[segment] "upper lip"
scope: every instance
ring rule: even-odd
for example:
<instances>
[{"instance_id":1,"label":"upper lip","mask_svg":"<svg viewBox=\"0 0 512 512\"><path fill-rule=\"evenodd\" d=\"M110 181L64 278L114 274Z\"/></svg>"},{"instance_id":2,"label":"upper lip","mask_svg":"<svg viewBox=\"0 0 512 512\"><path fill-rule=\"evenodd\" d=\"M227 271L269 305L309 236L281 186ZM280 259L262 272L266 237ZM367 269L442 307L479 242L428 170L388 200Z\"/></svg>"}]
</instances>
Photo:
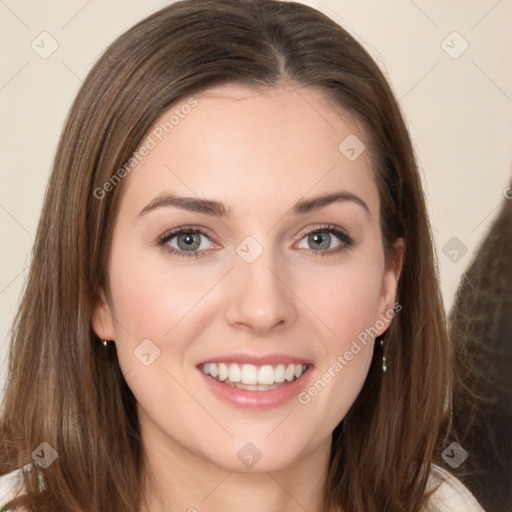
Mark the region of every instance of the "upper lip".
<instances>
[{"instance_id":1,"label":"upper lip","mask_svg":"<svg viewBox=\"0 0 512 512\"><path fill-rule=\"evenodd\" d=\"M284 364L304 364L311 365L312 361L299 357L293 356L286 354L273 354L261 355L239 354L230 354L228 355L215 356L205 359L196 365L199 366L206 363L227 363L250 364L257 366Z\"/></svg>"}]
</instances>

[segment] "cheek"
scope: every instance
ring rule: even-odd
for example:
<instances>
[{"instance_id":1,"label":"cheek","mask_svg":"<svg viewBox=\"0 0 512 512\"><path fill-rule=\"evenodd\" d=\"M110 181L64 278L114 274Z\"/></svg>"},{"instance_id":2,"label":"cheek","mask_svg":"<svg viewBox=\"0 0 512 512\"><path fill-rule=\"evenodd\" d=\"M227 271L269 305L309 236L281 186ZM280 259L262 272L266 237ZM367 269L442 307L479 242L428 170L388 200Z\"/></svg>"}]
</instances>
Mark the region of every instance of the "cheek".
<instances>
[{"instance_id":1,"label":"cheek","mask_svg":"<svg viewBox=\"0 0 512 512\"><path fill-rule=\"evenodd\" d=\"M139 249L138 253L134 251L132 256L128 251L112 255L112 260L117 263L110 268L110 279L115 320L123 325L115 327L123 339L128 331L136 342L146 338L161 340L181 322L185 319L215 282L215 276L208 274L202 275L201 271L190 272L187 268L166 261L164 254L159 254L153 249L145 253Z\"/></svg>"},{"instance_id":2,"label":"cheek","mask_svg":"<svg viewBox=\"0 0 512 512\"><path fill-rule=\"evenodd\" d=\"M145 404L151 409L153 400L159 400L151 391L157 389L166 389L177 398L182 391L165 370L181 380L181 371L178 367L186 363L187 351L191 340L198 335L204 322L198 321L201 299L213 285L215 276L203 276L198 272L193 274L177 264L172 266L166 262L165 256L154 251L128 250L124 246L122 251L113 251L111 260L116 263L110 267L110 285L112 297L116 347L120 366L128 384L140 402ZM154 406L158 408L158 402Z\"/></svg>"},{"instance_id":3,"label":"cheek","mask_svg":"<svg viewBox=\"0 0 512 512\"><path fill-rule=\"evenodd\" d=\"M354 264L328 268L315 268L314 278L301 283L301 296L306 297L305 304L320 318L332 335L326 337L329 346L341 348L350 340L354 338L368 327L373 326L377 318L381 292L380 285L382 277L382 269L374 263L366 264L362 259Z\"/></svg>"},{"instance_id":4,"label":"cheek","mask_svg":"<svg viewBox=\"0 0 512 512\"><path fill-rule=\"evenodd\" d=\"M190 388L190 383L185 381L188 376L181 368L188 365L187 350L193 340L201 331L202 324L197 318L202 306L201 299L215 283L215 275L203 276L198 272L192 273L179 265L167 263L162 255L143 251L129 251L125 245L122 251L112 251L112 260L116 263L110 267L110 281L116 337L115 341L120 368L137 401L143 408L143 413L158 419L163 428L182 423L184 416L205 419L200 415L204 413L190 397L186 390Z\"/></svg>"},{"instance_id":5,"label":"cheek","mask_svg":"<svg viewBox=\"0 0 512 512\"><path fill-rule=\"evenodd\" d=\"M322 341L317 350L318 360L322 363L316 367L309 385L297 400L310 411L330 411L326 414L318 412L319 416L324 418L328 428L334 428L344 416L357 397L366 379L373 354L374 340L380 294L381 270L377 263L366 263L361 259L358 263L329 269L317 269L314 280L307 287L303 286L301 293L309 299L307 304L318 316L324 325Z\"/></svg>"}]
</instances>

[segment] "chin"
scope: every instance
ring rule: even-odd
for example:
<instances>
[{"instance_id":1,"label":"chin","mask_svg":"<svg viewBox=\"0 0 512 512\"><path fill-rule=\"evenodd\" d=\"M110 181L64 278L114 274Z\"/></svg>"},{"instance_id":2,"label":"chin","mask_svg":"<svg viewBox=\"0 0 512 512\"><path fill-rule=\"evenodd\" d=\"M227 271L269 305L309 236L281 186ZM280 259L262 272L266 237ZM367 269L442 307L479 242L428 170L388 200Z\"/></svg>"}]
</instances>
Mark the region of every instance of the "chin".
<instances>
[{"instance_id":1,"label":"chin","mask_svg":"<svg viewBox=\"0 0 512 512\"><path fill-rule=\"evenodd\" d=\"M277 437L271 441L261 436L257 439L244 441L239 438L228 443L224 444L219 451L212 453L211 448L201 456L213 464L225 470L240 473L250 473L273 472L285 470L297 463L309 452L306 442L290 442L290 438Z\"/></svg>"}]
</instances>

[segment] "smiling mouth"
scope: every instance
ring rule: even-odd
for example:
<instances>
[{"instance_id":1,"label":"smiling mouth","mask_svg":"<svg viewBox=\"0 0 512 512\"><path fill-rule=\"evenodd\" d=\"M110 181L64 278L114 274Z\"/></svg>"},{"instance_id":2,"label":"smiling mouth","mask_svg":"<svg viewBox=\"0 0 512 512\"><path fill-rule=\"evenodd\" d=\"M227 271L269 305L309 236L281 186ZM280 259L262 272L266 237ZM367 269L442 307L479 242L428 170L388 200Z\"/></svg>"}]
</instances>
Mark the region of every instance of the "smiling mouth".
<instances>
[{"instance_id":1,"label":"smiling mouth","mask_svg":"<svg viewBox=\"0 0 512 512\"><path fill-rule=\"evenodd\" d=\"M301 377L307 371L308 364L288 364L266 365L258 366L251 364L223 363L205 363L199 366L199 367L204 374L221 383L235 388L253 391L266 391L285 386Z\"/></svg>"}]
</instances>

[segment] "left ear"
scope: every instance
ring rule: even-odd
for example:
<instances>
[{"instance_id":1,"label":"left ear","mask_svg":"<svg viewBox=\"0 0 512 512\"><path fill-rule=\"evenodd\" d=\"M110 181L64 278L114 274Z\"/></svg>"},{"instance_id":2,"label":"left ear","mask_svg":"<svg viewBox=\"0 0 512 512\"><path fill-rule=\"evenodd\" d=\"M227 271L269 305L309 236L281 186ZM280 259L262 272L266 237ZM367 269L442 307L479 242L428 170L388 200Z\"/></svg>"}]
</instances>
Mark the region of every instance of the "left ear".
<instances>
[{"instance_id":1,"label":"left ear","mask_svg":"<svg viewBox=\"0 0 512 512\"><path fill-rule=\"evenodd\" d=\"M391 251L386 260L386 266L382 281L380 299L379 298L378 316L375 324L380 325L384 324L378 335L383 334L388 328L398 308L395 304L398 283L402 270L404 251L404 240L400 237L392 246Z\"/></svg>"}]
</instances>

